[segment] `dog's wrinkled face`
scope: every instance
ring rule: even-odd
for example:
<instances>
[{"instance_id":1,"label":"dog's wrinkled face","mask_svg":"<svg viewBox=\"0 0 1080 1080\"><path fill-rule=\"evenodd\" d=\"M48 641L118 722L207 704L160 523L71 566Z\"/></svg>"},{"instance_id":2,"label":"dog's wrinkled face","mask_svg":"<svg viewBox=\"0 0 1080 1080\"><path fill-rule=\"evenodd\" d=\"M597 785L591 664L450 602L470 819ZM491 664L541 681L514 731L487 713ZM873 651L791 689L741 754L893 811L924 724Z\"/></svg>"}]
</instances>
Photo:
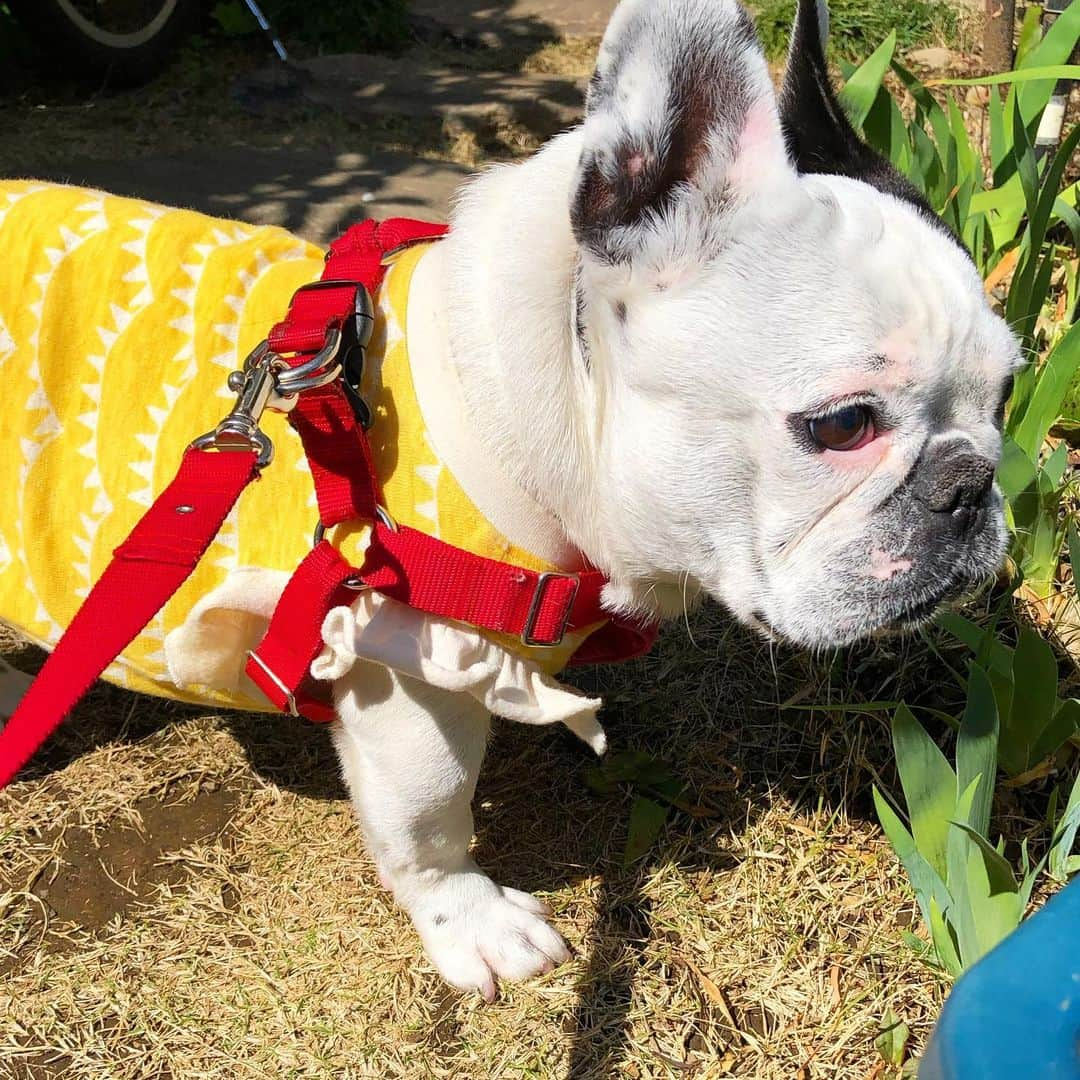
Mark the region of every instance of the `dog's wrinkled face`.
<instances>
[{"instance_id":1,"label":"dog's wrinkled face","mask_svg":"<svg viewBox=\"0 0 1080 1080\"><path fill-rule=\"evenodd\" d=\"M995 571L1005 553L1006 529L993 475L999 455L1002 407L1018 354L1012 334L988 306L972 261L905 182L855 137L827 85L819 31L822 16L811 0L802 2L780 108L747 17L733 0L627 0L611 23L592 86L572 218L581 251L578 328L582 357L611 418L600 444L612 482L606 508L627 544L619 558L644 578L692 579L747 621L804 646L839 645L885 627L915 623Z\"/></svg>"}]
</instances>

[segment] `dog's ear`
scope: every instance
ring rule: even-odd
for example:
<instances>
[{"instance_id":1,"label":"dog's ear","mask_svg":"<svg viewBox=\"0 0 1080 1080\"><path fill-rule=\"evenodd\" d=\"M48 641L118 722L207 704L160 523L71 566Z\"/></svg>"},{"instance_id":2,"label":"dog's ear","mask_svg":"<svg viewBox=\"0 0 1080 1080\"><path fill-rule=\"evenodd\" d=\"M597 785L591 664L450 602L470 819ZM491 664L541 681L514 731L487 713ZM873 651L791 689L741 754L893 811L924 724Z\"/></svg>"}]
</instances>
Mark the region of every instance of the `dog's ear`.
<instances>
[{"instance_id":1,"label":"dog's ear","mask_svg":"<svg viewBox=\"0 0 1080 1080\"><path fill-rule=\"evenodd\" d=\"M588 94L582 151L571 208L571 221L578 241L603 259L630 259L649 237L664 233L663 224L684 207L706 209L712 223L738 201L769 192L773 181L796 177L786 153L775 95L752 22L737 0L623 0L608 26Z\"/></svg>"},{"instance_id":2,"label":"dog's ear","mask_svg":"<svg viewBox=\"0 0 1080 1080\"><path fill-rule=\"evenodd\" d=\"M799 173L823 173L853 178L912 203L931 217L935 216L925 199L889 162L861 140L843 111L831 83L826 63L824 46L828 36L829 17L826 0L798 0L797 9L781 97L781 118L789 152Z\"/></svg>"}]
</instances>

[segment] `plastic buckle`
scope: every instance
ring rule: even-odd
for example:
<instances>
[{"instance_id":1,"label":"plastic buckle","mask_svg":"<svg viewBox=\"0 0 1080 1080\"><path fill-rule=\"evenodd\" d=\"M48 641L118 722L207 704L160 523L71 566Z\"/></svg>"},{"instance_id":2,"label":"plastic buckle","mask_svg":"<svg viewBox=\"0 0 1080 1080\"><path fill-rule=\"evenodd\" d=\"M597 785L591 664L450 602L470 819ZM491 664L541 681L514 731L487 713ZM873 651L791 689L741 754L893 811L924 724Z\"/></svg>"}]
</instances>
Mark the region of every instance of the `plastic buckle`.
<instances>
[{"instance_id":1,"label":"plastic buckle","mask_svg":"<svg viewBox=\"0 0 1080 1080\"><path fill-rule=\"evenodd\" d=\"M520 638L523 644L528 647L556 647L562 643L568 628L573 608L580 585L580 580L577 576L550 572L544 572L539 575L537 584ZM554 579L573 581L573 587L566 605L566 609L557 636L553 641L537 638L535 630L547 584Z\"/></svg>"}]
</instances>

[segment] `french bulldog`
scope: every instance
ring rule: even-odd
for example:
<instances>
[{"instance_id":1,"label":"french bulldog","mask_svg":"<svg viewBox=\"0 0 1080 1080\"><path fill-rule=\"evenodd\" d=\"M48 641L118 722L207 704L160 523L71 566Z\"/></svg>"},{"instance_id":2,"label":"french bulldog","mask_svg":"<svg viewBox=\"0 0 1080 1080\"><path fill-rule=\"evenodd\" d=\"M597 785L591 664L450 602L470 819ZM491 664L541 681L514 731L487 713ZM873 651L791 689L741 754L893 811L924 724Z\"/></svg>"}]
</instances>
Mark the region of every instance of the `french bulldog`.
<instances>
[{"instance_id":1,"label":"french bulldog","mask_svg":"<svg viewBox=\"0 0 1080 1080\"><path fill-rule=\"evenodd\" d=\"M800 0L783 88L777 97L751 19L735 0L622 0L605 33L581 126L558 137L525 163L494 168L466 187L449 236L421 265L413 289L447 311L445 345L461 380L472 430L514 484L529 493L574 546L610 575L609 606L672 617L691 596L707 595L764 633L810 649L848 644L885 628L913 626L996 571L1005 553L1007 533L994 474L1000 451L1002 409L1020 359L1014 335L989 306L972 259L909 183L857 137L831 89L824 56L826 5ZM489 715L471 701L396 681L394 694L373 701L359 672L337 685L335 740L357 812L383 880L412 918L431 960L449 983L493 998L499 980L518 980L547 970L569 956L538 901L492 882L470 859L471 801L488 734Z\"/></svg>"},{"instance_id":2,"label":"french bulldog","mask_svg":"<svg viewBox=\"0 0 1080 1080\"><path fill-rule=\"evenodd\" d=\"M916 625L996 571L1008 537L994 474L1000 451L1002 409L1020 353L1009 328L989 307L972 260L919 194L854 133L830 85L824 57L825 6L800 0L783 89L776 93L750 18L735 0L622 0L604 36L582 123L523 163L494 167L466 186L447 238L425 253L412 278L409 310L424 313L409 347L429 368L454 371L469 434L439 448L467 491L511 541L527 550L573 552L607 574L606 607L654 619L677 615L696 597L711 597L760 632L812 650L846 644L884 629ZM471 803L490 728L485 701L364 661L335 679L332 738L380 879L410 916L434 965L451 985L494 999L500 980L524 980L568 959L566 946L537 898L493 882L470 858Z\"/></svg>"}]
</instances>

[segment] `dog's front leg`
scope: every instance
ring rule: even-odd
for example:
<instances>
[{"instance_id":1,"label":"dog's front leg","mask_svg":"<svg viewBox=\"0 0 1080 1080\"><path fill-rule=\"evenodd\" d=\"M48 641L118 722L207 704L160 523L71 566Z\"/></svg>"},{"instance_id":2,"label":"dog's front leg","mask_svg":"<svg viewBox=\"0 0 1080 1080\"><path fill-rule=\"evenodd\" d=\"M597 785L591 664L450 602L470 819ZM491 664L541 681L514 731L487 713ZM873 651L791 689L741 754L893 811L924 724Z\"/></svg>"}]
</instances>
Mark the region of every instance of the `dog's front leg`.
<instances>
[{"instance_id":1,"label":"dog's front leg","mask_svg":"<svg viewBox=\"0 0 1080 1080\"><path fill-rule=\"evenodd\" d=\"M491 720L485 708L468 695L448 692L360 661L334 688L339 720L331 729L353 802L382 881L413 920L432 962L447 981L462 989L477 989L489 1002L495 996L498 979L517 981L550 969L570 956L565 943L546 921L547 907L530 895L495 884L468 856L474 828L471 805Z\"/></svg>"}]
</instances>

